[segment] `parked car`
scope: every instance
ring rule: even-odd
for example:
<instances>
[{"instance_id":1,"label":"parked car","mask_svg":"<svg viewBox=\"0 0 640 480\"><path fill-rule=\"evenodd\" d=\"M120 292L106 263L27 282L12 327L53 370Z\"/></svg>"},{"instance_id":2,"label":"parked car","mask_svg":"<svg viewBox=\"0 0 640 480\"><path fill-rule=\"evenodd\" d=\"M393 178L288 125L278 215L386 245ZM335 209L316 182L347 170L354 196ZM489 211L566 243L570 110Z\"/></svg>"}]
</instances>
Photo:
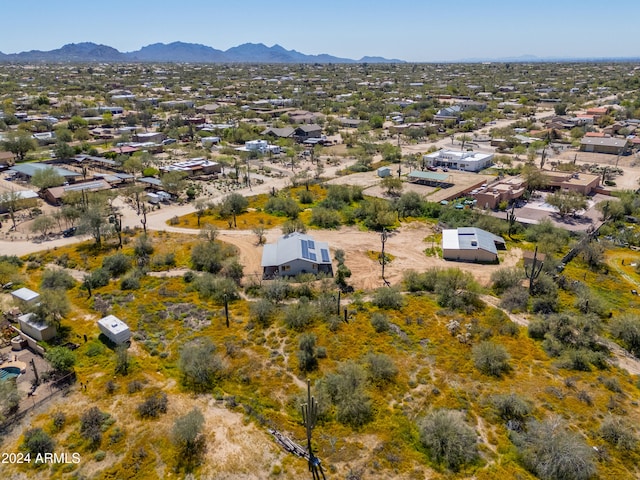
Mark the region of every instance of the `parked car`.
<instances>
[{"instance_id":1,"label":"parked car","mask_svg":"<svg viewBox=\"0 0 640 480\"><path fill-rule=\"evenodd\" d=\"M72 227L67 229L62 232L63 237L71 237L75 235L77 229L75 228L77 227Z\"/></svg>"},{"instance_id":2,"label":"parked car","mask_svg":"<svg viewBox=\"0 0 640 480\"><path fill-rule=\"evenodd\" d=\"M172 138L168 138L162 141L163 146L164 145L167 145L172 144L177 142L177 140Z\"/></svg>"}]
</instances>

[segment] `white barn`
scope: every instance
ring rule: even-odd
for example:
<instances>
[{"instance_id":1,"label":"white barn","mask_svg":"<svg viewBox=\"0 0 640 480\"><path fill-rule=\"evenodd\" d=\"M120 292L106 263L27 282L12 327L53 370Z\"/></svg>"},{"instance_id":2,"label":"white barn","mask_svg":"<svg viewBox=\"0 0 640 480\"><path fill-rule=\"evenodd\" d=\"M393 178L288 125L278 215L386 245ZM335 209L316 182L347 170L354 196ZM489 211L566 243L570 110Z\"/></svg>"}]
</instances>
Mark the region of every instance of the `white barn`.
<instances>
[{"instance_id":1,"label":"white barn","mask_svg":"<svg viewBox=\"0 0 640 480\"><path fill-rule=\"evenodd\" d=\"M463 227L456 229L446 229L442 231L442 250L444 259L449 260L479 262L498 262L498 257L497 247L504 249L506 248L504 239L491 233L475 227Z\"/></svg>"},{"instance_id":2,"label":"white barn","mask_svg":"<svg viewBox=\"0 0 640 480\"><path fill-rule=\"evenodd\" d=\"M122 344L128 341L131 337L131 332L127 324L112 314L108 316L103 318L98 321L98 326L101 332L115 344Z\"/></svg>"}]
</instances>

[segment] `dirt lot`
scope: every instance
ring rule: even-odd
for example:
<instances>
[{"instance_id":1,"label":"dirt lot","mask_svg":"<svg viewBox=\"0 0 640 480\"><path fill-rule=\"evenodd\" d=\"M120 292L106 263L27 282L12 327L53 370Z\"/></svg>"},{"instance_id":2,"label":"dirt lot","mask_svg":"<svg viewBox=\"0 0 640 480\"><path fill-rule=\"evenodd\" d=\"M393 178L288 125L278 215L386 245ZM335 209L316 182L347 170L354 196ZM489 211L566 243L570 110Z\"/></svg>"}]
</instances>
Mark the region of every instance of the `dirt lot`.
<instances>
[{"instance_id":1,"label":"dirt lot","mask_svg":"<svg viewBox=\"0 0 640 480\"><path fill-rule=\"evenodd\" d=\"M411 269L422 271L431 267L448 268L456 267L469 272L482 284L487 284L492 273L497 269L515 265L521 257L521 249L514 249L500 253L500 265L482 265L470 263L446 261L440 258L425 255L424 250L431 246L431 242L424 242L425 238L433 234L432 228L421 222L415 222L404 226L389 234L385 249L394 258L385 268L385 277L393 284L399 283L405 271ZM367 256L368 251L379 252L381 248L380 233L359 231L356 227L344 227L339 230L321 230L307 232L317 240L328 242L332 250L341 249L345 251L346 264L352 272L349 282L354 288L365 290L374 289L384 285L381 275L381 265ZM245 266L244 273L254 276L260 276L261 266L262 247L256 245L256 236L227 231L218 238L236 246L240 253L240 261ZM279 235L279 231L273 229L267 236L267 242L273 242Z\"/></svg>"}]
</instances>

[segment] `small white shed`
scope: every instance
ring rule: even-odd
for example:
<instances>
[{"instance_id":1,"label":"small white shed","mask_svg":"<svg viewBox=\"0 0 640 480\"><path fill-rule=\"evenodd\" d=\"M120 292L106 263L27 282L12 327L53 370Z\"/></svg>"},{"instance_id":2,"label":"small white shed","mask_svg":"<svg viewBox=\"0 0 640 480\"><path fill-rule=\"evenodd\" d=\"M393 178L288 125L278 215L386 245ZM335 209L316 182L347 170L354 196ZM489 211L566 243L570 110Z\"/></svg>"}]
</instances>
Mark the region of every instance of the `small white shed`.
<instances>
[{"instance_id":1,"label":"small white shed","mask_svg":"<svg viewBox=\"0 0 640 480\"><path fill-rule=\"evenodd\" d=\"M127 342L131 337L131 332L127 324L115 316L110 314L109 316L105 317L98 321L98 325L101 332L115 344L121 344Z\"/></svg>"},{"instance_id":2,"label":"small white shed","mask_svg":"<svg viewBox=\"0 0 640 480\"><path fill-rule=\"evenodd\" d=\"M36 304L40 294L27 288L24 287L11 292L12 297L22 306L27 306Z\"/></svg>"},{"instance_id":3,"label":"small white shed","mask_svg":"<svg viewBox=\"0 0 640 480\"><path fill-rule=\"evenodd\" d=\"M385 166L381 167L380 166L377 170L377 173L378 177L383 178L387 177L391 175L391 170L389 167Z\"/></svg>"},{"instance_id":4,"label":"small white shed","mask_svg":"<svg viewBox=\"0 0 640 480\"><path fill-rule=\"evenodd\" d=\"M43 322L40 323L35 321L33 313L29 313L18 317L19 328L22 332L37 341L47 341L55 337L57 333L55 326L47 324Z\"/></svg>"}]
</instances>

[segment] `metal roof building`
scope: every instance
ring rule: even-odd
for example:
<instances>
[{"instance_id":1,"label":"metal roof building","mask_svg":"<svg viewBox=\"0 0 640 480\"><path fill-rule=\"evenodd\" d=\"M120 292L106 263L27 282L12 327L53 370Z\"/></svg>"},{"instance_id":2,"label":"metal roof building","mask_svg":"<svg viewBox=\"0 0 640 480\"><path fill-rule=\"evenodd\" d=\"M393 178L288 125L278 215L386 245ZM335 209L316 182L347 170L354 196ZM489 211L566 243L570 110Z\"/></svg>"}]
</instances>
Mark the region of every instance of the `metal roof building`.
<instances>
[{"instance_id":1,"label":"metal roof building","mask_svg":"<svg viewBox=\"0 0 640 480\"><path fill-rule=\"evenodd\" d=\"M484 230L474 227L463 227L456 229L447 229L442 231L442 244L443 258L447 260L482 262L498 262L498 257L497 248L505 249L506 247L504 239Z\"/></svg>"},{"instance_id":2,"label":"metal roof building","mask_svg":"<svg viewBox=\"0 0 640 480\"><path fill-rule=\"evenodd\" d=\"M275 244L268 244L264 246L262 258L263 278L269 278L280 276L295 276L301 273L325 273L333 276L331 257L328 242L318 242L308 235L295 232L279 238Z\"/></svg>"},{"instance_id":3,"label":"metal roof building","mask_svg":"<svg viewBox=\"0 0 640 480\"><path fill-rule=\"evenodd\" d=\"M67 179L70 178L80 177L82 175L80 173L61 168L46 164L33 162L35 163L23 163L12 166L9 170L17 173L22 176L31 177L38 171L48 168L53 168L57 174Z\"/></svg>"}]
</instances>

